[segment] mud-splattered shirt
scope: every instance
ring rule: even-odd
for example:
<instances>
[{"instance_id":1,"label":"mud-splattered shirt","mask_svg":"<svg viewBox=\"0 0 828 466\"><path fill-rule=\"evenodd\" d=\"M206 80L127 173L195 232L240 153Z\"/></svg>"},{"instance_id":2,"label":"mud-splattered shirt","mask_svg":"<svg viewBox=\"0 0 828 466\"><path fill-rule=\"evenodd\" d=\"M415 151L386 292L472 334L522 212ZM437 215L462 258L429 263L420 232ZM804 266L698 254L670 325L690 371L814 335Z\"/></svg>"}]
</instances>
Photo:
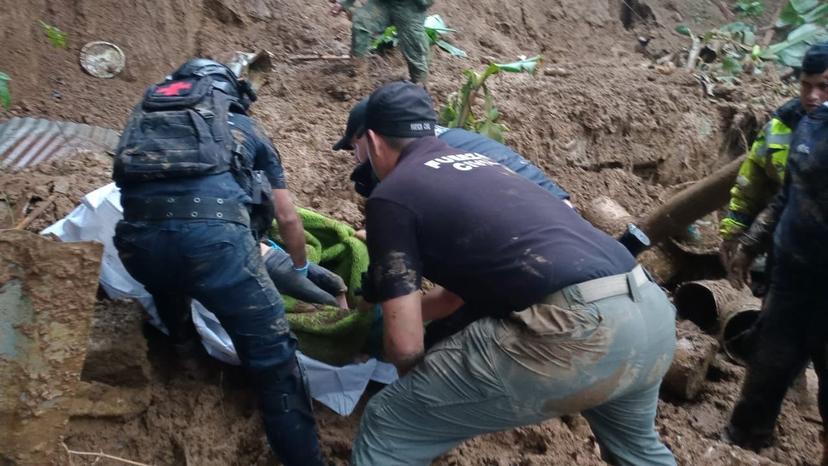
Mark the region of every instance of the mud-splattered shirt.
<instances>
[{"instance_id":1,"label":"mud-splattered shirt","mask_svg":"<svg viewBox=\"0 0 828 466\"><path fill-rule=\"evenodd\" d=\"M797 267L819 269L821 273L828 260L828 176L828 106L824 104L803 119L795 133L787 168L788 174L782 191L774 202L780 212L778 223L775 228L774 245L774 253L778 260Z\"/></svg>"},{"instance_id":2,"label":"mud-splattered shirt","mask_svg":"<svg viewBox=\"0 0 828 466\"><path fill-rule=\"evenodd\" d=\"M457 294L479 314L503 316L525 308L563 287L596 278L627 272L635 266L635 260L620 243L592 226L561 201L550 197L546 190L483 155L454 149L435 137L416 140L404 150L396 167L373 192L366 206L368 246L371 258L368 276L380 302L419 290L423 276Z\"/></svg>"},{"instance_id":3,"label":"mud-splattered shirt","mask_svg":"<svg viewBox=\"0 0 828 466\"><path fill-rule=\"evenodd\" d=\"M201 177L145 182L122 188L123 201L142 198L146 196L183 196L197 194L201 196L218 197L250 204L251 200L229 171L219 174ZM254 170L263 170L273 189L286 189L287 186L279 154L264 133L254 121L245 115L230 113L228 117L232 136L242 145L244 157L249 157Z\"/></svg>"}]
</instances>

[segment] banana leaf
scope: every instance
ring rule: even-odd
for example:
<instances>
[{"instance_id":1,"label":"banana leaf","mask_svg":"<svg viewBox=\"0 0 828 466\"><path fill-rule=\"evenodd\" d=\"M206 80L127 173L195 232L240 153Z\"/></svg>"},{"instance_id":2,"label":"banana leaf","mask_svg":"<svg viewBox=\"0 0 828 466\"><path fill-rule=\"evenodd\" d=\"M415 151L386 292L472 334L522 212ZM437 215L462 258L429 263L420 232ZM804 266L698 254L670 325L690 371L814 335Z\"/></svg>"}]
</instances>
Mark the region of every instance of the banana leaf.
<instances>
[{"instance_id":1,"label":"banana leaf","mask_svg":"<svg viewBox=\"0 0 828 466\"><path fill-rule=\"evenodd\" d=\"M0 105L6 109L8 109L10 105L11 101L11 97L8 85L8 81L12 79L6 74L0 71Z\"/></svg>"}]
</instances>

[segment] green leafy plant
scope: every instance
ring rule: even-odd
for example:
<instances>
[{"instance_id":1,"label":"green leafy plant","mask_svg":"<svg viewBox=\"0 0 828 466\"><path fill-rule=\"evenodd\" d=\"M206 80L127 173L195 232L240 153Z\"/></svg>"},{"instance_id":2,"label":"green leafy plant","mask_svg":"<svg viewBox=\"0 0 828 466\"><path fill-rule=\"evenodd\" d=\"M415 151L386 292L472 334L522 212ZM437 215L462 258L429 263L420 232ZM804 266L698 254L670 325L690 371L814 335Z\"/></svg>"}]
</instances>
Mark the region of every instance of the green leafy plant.
<instances>
[{"instance_id":1,"label":"green leafy plant","mask_svg":"<svg viewBox=\"0 0 828 466\"><path fill-rule=\"evenodd\" d=\"M742 16L747 17L758 17L762 15L765 10L765 6L763 1L747 0L738 0L733 8L735 12Z\"/></svg>"},{"instance_id":2,"label":"green leafy plant","mask_svg":"<svg viewBox=\"0 0 828 466\"><path fill-rule=\"evenodd\" d=\"M700 67L719 76L734 76L743 72L749 65L755 70L761 70L762 64L760 58L761 49L756 43L756 38L754 26L743 22L733 22L716 29L709 31L700 37L695 36L687 25L681 25L676 28L677 33L693 38L693 46L688 60L693 68ZM700 63L693 62L697 57L702 59Z\"/></svg>"},{"instance_id":3,"label":"green leafy plant","mask_svg":"<svg viewBox=\"0 0 828 466\"><path fill-rule=\"evenodd\" d=\"M40 26L44 31L47 37L53 46L59 48L66 48L66 34L55 26L50 25L42 21L39 21Z\"/></svg>"},{"instance_id":4,"label":"green leafy plant","mask_svg":"<svg viewBox=\"0 0 828 466\"><path fill-rule=\"evenodd\" d=\"M806 51L811 45L828 39L828 3L818 0L790 0L783 9L775 25L776 29L789 30L786 39L772 45L762 52L762 58L768 60L775 60L787 66L795 67L800 65Z\"/></svg>"},{"instance_id":5,"label":"green leafy plant","mask_svg":"<svg viewBox=\"0 0 828 466\"><path fill-rule=\"evenodd\" d=\"M447 104L442 107L439 118L440 124L452 128L458 127L477 132L502 143L506 127L499 120L500 114L494 103L494 98L486 84L486 80L491 76L502 72L535 74L541 59L540 55L529 58L524 58L515 62L503 64L491 63L481 72L468 69L464 71L465 82L459 92L452 94ZM483 97L483 107L482 112L476 113L473 108L475 101L482 91Z\"/></svg>"},{"instance_id":6,"label":"green leafy plant","mask_svg":"<svg viewBox=\"0 0 828 466\"><path fill-rule=\"evenodd\" d=\"M753 25L742 22L734 22L711 31L700 37L695 36L686 25L680 25L676 31L693 39L694 45L689 58L695 68L693 51L700 48L703 62L700 66L717 71L726 76L733 76L749 68L755 71L760 71L764 62L775 61L785 66L796 67L800 65L806 51L812 45L828 39L828 3L818 0L789 0L783 9L775 25L778 30L787 31L786 39L764 48L756 44L755 29ZM752 3L747 1L738 3Z\"/></svg>"},{"instance_id":7,"label":"green leafy plant","mask_svg":"<svg viewBox=\"0 0 828 466\"><path fill-rule=\"evenodd\" d=\"M828 26L828 4L818 0L790 0L783 9L774 27L781 28L791 27L795 28L810 23L815 23L824 26Z\"/></svg>"},{"instance_id":8,"label":"green leafy plant","mask_svg":"<svg viewBox=\"0 0 828 466\"><path fill-rule=\"evenodd\" d=\"M466 52L443 39L444 36L456 31L447 27L443 19L438 15L432 15L427 17L424 23L425 32L429 40L430 45L437 46L453 56L462 57L467 57ZM396 27L392 25L388 27L378 36L371 43L370 50L375 51L397 47L398 41Z\"/></svg>"},{"instance_id":9,"label":"green leafy plant","mask_svg":"<svg viewBox=\"0 0 828 466\"><path fill-rule=\"evenodd\" d=\"M11 97L8 85L8 82L12 79L5 73L0 71L0 104L3 108L8 109L11 103Z\"/></svg>"}]
</instances>

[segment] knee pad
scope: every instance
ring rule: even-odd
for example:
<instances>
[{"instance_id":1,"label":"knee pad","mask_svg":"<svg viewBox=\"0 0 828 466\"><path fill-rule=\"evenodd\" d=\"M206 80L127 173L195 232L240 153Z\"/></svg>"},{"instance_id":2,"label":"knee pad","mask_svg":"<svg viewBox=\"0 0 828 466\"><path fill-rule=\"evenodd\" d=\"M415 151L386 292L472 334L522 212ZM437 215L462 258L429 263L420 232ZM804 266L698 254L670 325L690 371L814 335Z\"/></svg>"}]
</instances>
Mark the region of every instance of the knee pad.
<instances>
[{"instance_id":1,"label":"knee pad","mask_svg":"<svg viewBox=\"0 0 828 466\"><path fill-rule=\"evenodd\" d=\"M307 379L302 368L294 356L285 364L254 370L254 377L258 390L261 394L261 401L263 412L277 415L286 414L294 410L312 418L312 404Z\"/></svg>"}]
</instances>

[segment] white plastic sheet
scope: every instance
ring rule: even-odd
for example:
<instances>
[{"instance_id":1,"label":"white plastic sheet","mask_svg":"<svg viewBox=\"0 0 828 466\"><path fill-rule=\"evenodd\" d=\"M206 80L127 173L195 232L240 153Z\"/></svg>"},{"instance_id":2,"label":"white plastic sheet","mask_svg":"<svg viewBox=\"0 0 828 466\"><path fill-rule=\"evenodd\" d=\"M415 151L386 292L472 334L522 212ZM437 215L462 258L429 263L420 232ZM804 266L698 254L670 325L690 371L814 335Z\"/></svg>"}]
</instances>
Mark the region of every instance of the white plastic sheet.
<instances>
[{"instance_id":1,"label":"white plastic sheet","mask_svg":"<svg viewBox=\"0 0 828 466\"><path fill-rule=\"evenodd\" d=\"M151 317L151 322L163 330L163 326L158 318L152 299L140 283L134 280L125 269L119 258L112 240L116 223L122 218L122 209L120 205L120 193L117 187L112 183L87 194L80 205L65 218L44 230L42 234L53 234L67 242L94 240L105 244L100 277L100 283L110 298L135 298L142 304ZM326 364L299 353L298 357L307 373L312 397L343 416L352 412L370 380L388 384L398 378L394 366L372 359L363 363L337 367ZM192 312L195 325L206 351L215 358L230 364L239 364L232 342L214 315L194 299Z\"/></svg>"}]
</instances>

